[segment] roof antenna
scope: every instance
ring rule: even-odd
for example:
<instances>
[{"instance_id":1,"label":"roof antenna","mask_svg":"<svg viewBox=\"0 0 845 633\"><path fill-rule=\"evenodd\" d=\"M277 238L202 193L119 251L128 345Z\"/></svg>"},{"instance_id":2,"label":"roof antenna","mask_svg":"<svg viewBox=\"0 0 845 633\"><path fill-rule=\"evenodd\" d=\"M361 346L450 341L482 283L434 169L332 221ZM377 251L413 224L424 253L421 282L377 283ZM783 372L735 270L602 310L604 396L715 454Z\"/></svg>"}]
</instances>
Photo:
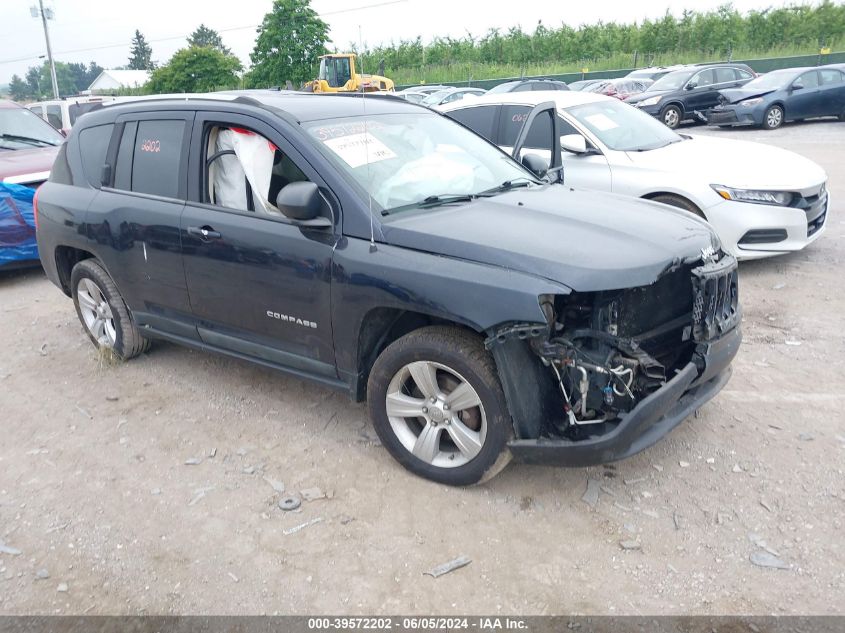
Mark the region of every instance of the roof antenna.
<instances>
[{"instance_id":1,"label":"roof antenna","mask_svg":"<svg viewBox=\"0 0 845 633\"><path fill-rule=\"evenodd\" d=\"M364 87L363 77L364 73L363 58L359 53L360 73L362 77L361 87L362 95L362 105L364 136L364 144L367 173L367 191L368 199L371 237L369 251L376 252L376 244L374 240L374 226L372 202L372 194L370 190L372 186L369 155L369 138L367 126L365 99L366 91ZM359 23L359 50L363 53L363 45L361 25Z\"/></svg>"}]
</instances>

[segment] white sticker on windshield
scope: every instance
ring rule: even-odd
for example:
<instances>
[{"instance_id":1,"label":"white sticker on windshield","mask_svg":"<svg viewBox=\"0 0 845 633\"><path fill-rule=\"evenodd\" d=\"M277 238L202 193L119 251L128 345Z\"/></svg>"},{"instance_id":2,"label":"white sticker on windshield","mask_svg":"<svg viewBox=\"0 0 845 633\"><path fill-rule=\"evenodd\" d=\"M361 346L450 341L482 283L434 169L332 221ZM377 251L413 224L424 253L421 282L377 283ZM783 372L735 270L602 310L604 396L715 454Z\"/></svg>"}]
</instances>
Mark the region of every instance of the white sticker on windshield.
<instances>
[{"instance_id":1,"label":"white sticker on windshield","mask_svg":"<svg viewBox=\"0 0 845 633\"><path fill-rule=\"evenodd\" d=\"M599 113L587 116L584 118L599 131L607 131L619 127L619 125L603 113Z\"/></svg>"},{"instance_id":2,"label":"white sticker on windshield","mask_svg":"<svg viewBox=\"0 0 845 633\"><path fill-rule=\"evenodd\" d=\"M395 153L371 134L365 133L354 134L333 138L324 141L325 145L331 149L353 169L366 164L380 161L396 157Z\"/></svg>"}]
</instances>

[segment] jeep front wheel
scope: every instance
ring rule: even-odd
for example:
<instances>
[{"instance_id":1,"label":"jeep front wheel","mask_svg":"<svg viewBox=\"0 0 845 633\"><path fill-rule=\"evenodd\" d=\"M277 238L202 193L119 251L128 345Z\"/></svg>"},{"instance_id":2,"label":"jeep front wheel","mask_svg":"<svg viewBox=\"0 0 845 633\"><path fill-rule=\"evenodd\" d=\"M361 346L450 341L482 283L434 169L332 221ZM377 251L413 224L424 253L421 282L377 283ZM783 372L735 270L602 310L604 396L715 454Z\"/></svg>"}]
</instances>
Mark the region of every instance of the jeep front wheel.
<instances>
[{"instance_id":1,"label":"jeep front wheel","mask_svg":"<svg viewBox=\"0 0 845 633\"><path fill-rule=\"evenodd\" d=\"M434 326L412 332L394 342L383 351L373 366L368 383L368 403L370 415L379 438L395 459L416 475L449 485L468 485L489 479L507 465L511 456L505 445L511 434L511 422L493 359L478 336L457 328Z\"/></svg>"}]
</instances>

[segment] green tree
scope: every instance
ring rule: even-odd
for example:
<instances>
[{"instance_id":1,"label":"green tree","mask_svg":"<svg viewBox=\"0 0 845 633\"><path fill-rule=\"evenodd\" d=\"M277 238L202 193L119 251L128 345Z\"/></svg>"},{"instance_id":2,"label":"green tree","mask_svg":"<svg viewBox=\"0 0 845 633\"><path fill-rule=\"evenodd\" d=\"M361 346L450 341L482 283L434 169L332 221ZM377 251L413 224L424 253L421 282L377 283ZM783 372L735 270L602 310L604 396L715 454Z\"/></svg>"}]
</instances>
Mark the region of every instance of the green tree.
<instances>
[{"instance_id":1,"label":"green tree","mask_svg":"<svg viewBox=\"0 0 845 633\"><path fill-rule=\"evenodd\" d=\"M30 86L22 78L16 74L14 74L11 79L9 86L9 92L12 99L16 101L22 101L27 99L31 94Z\"/></svg>"},{"instance_id":2,"label":"green tree","mask_svg":"<svg viewBox=\"0 0 845 633\"><path fill-rule=\"evenodd\" d=\"M231 54L231 50L224 45L221 37L218 32L201 24L188 38L188 43L189 47L208 47L213 48L227 55Z\"/></svg>"},{"instance_id":3,"label":"green tree","mask_svg":"<svg viewBox=\"0 0 845 633\"><path fill-rule=\"evenodd\" d=\"M152 70L156 67L152 60L152 50L139 30L136 30L132 41L128 68L135 70Z\"/></svg>"},{"instance_id":4,"label":"green tree","mask_svg":"<svg viewBox=\"0 0 845 633\"><path fill-rule=\"evenodd\" d=\"M235 87L239 82L238 72L243 68L237 57L225 54L213 48L195 46L177 51L165 65L153 71L150 81L147 88L154 93L179 93L206 92L222 87Z\"/></svg>"},{"instance_id":5,"label":"green tree","mask_svg":"<svg viewBox=\"0 0 845 633\"><path fill-rule=\"evenodd\" d=\"M288 79L296 83L314 79L312 68L318 57L326 52L329 27L310 6L310 0L274 0L272 11L266 14L257 31L258 35L254 49L250 56L253 66L249 74L249 83L253 86L281 85Z\"/></svg>"}]
</instances>

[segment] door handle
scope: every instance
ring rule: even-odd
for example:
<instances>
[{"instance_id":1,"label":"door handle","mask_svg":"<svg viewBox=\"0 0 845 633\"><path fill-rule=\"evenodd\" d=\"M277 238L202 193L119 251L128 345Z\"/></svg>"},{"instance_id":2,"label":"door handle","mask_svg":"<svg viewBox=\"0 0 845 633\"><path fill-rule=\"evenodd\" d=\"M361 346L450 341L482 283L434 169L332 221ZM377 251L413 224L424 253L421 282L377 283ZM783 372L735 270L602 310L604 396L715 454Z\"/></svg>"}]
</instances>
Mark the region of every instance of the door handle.
<instances>
[{"instance_id":1,"label":"door handle","mask_svg":"<svg viewBox=\"0 0 845 633\"><path fill-rule=\"evenodd\" d=\"M187 232L188 234L200 237L201 240L208 241L212 239L218 239L222 237L220 233L214 230L211 226L206 225L201 227L188 227Z\"/></svg>"}]
</instances>

